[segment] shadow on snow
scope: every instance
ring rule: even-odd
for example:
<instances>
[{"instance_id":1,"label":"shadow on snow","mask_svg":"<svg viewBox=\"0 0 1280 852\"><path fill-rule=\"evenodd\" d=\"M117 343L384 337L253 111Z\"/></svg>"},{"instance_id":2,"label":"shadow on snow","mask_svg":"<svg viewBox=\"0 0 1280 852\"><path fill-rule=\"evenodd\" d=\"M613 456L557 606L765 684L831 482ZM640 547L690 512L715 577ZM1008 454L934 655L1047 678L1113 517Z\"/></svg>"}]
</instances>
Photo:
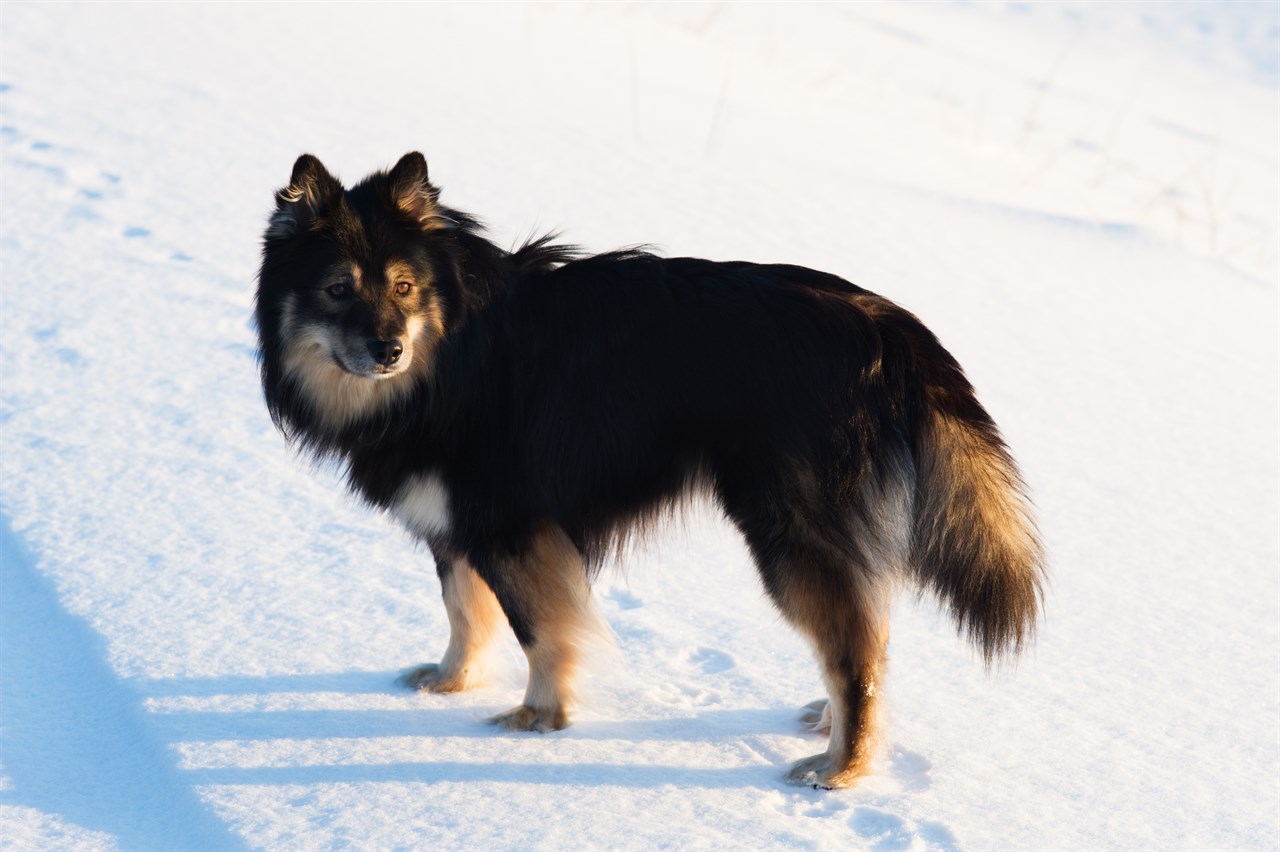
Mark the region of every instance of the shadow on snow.
<instances>
[{"instance_id":1,"label":"shadow on snow","mask_svg":"<svg viewBox=\"0 0 1280 852\"><path fill-rule=\"evenodd\" d=\"M197 798L189 776L177 768L176 758L152 732L138 696L111 671L102 639L87 623L63 610L53 586L40 572L5 516L0 515L0 707L4 721L0 729L0 760L9 779L0 801L35 808L85 828L111 833L125 849L236 849L245 847Z\"/></svg>"}]
</instances>

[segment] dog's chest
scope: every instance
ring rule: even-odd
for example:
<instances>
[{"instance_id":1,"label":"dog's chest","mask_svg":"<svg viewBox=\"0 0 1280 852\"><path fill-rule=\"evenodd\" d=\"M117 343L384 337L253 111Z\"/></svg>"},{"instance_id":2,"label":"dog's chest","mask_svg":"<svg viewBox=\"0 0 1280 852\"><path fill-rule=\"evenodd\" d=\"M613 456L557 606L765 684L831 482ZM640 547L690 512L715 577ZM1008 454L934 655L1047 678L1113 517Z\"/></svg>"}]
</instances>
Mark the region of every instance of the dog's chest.
<instances>
[{"instance_id":1,"label":"dog's chest","mask_svg":"<svg viewBox=\"0 0 1280 852\"><path fill-rule=\"evenodd\" d=\"M412 475L401 488L390 506L391 513L414 534L426 538L443 536L449 532L451 520L449 496L446 486L436 473Z\"/></svg>"}]
</instances>

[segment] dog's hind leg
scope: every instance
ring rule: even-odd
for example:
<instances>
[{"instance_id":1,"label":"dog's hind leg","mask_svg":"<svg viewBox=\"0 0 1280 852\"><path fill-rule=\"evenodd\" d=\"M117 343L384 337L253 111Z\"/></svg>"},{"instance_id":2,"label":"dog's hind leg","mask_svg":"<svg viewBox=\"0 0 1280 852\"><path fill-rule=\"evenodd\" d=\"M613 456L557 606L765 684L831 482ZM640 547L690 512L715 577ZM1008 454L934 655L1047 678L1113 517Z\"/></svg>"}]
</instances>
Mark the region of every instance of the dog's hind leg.
<instances>
[{"instance_id":1,"label":"dog's hind leg","mask_svg":"<svg viewBox=\"0 0 1280 852\"><path fill-rule=\"evenodd\" d=\"M849 527L846 519L806 512L801 501L789 504L780 500L755 498L748 507L728 503L731 515L745 534L767 590L786 619L812 643L830 696L824 709L816 701L805 720L818 728L829 727L828 750L795 763L786 777L790 783L821 788L848 787L868 771L876 749L877 708L885 666L888 638L889 570L869 563L876 548L837 544L828 527Z\"/></svg>"},{"instance_id":2,"label":"dog's hind leg","mask_svg":"<svg viewBox=\"0 0 1280 852\"><path fill-rule=\"evenodd\" d=\"M443 596L450 626L450 637L447 649L440 663L426 665L413 669L402 676L402 681L411 687L436 692L456 692L477 686L483 681L485 652L503 620L503 613L492 591L465 560L447 558L437 554L437 570L442 584Z\"/></svg>"},{"instance_id":3,"label":"dog's hind leg","mask_svg":"<svg viewBox=\"0 0 1280 852\"><path fill-rule=\"evenodd\" d=\"M566 728L574 698L574 681L585 644L606 633L604 624L594 606L581 555L560 526L547 525L538 530L519 551L476 560L477 570L493 589L527 657L529 665L529 681L522 705L492 718L491 722L507 729L546 731Z\"/></svg>"},{"instance_id":4,"label":"dog's hind leg","mask_svg":"<svg viewBox=\"0 0 1280 852\"><path fill-rule=\"evenodd\" d=\"M876 612L874 606L856 605L841 614L834 611L832 598L852 602L846 594L811 596L809 590L793 590L783 607L794 624L797 616L807 622L797 624L813 643L822 669L830 698L814 728L829 726L830 736L827 751L796 762L786 776L789 783L822 788L848 787L868 771L877 747L877 712L885 667L888 636L887 611Z\"/></svg>"},{"instance_id":5,"label":"dog's hind leg","mask_svg":"<svg viewBox=\"0 0 1280 852\"><path fill-rule=\"evenodd\" d=\"M888 635L887 596L880 591L873 575L865 575L861 566L851 565L821 551L801 552L788 556L785 562L765 571L769 592L787 619L811 641L822 669L829 696L825 709L815 714L817 727L829 727L830 735L827 751L795 763L786 778L792 784L828 788L849 786L868 771L876 748L877 709L885 666Z\"/></svg>"}]
</instances>

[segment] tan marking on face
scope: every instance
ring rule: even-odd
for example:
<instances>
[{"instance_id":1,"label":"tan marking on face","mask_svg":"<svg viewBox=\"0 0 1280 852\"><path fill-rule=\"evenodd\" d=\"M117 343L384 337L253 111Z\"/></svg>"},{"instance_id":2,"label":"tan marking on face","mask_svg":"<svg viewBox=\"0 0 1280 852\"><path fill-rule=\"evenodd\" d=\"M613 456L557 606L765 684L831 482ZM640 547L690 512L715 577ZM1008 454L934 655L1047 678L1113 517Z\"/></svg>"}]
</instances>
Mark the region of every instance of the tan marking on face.
<instances>
[{"instance_id":1,"label":"tan marking on face","mask_svg":"<svg viewBox=\"0 0 1280 852\"><path fill-rule=\"evenodd\" d=\"M445 334L444 317L437 293L428 293L422 308L407 317L400 372L383 378L351 374L334 361L348 347L339 326L322 318L300 319L296 294L286 296L282 309L283 373L298 383L315 416L329 428L343 428L364 417L374 415L408 395L417 381L426 377L430 371L432 354ZM352 263L333 266L320 282L323 288L348 280L360 282L360 272Z\"/></svg>"},{"instance_id":2,"label":"tan marking on face","mask_svg":"<svg viewBox=\"0 0 1280 852\"><path fill-rule=\"evenodd\" d=\"M413 267L402 261L394 260L387 263L384 271L388 287L393 292L398 282L407 281L413 286L421 305L420 309L409 315L408 320L409 330L407 335L410 341L421 339L423 332L427 332L428 339L433 341L443 337L445 330L445 319L438 293L431 287L431 282L418 276ZM416 298L412 294L403 298Z\"/></svg>"},{"instance_id":3,"label":"tan marking on face","mask_svg":"<svg viewBox=\"0 0 1280 852\"><path fill-rule=\"evenodd\" d=\"M387 283L392 289L399 281L407 281L415 287L425 286L425 282L420 281L413 267L403 261L393 260L386 264L384 272Z\"/></svg>"},{"instance_id":4,"label":"tan marking on face","mask_svg":"<svg viewBox=\"0 0 1280 852\"><path fill-rule=\"evenodd\" d=\"M299 330L285 345L283 364L285 375L298 382L304 397L311 405L314 415L329 427L340 428L382 408L408 391L411 385L401 377L380 381L352 374L342 369L334 360L334 354L339 348L330 327L308 325Z\"/></svg>"},{"instance_id":5,"label":"tan marking on face","mask_svg":"<svg viewBox=\"0 0 1280 852\"><path fill-rule=\"evenodd\" d=\"M363 285L363 274L358 264L347 260L341 260L328 268L322 276L318 284L319 289L326 289L334 284L347 283L353 285L353 292L358 292Z\"/></svg>"}]
</instances>

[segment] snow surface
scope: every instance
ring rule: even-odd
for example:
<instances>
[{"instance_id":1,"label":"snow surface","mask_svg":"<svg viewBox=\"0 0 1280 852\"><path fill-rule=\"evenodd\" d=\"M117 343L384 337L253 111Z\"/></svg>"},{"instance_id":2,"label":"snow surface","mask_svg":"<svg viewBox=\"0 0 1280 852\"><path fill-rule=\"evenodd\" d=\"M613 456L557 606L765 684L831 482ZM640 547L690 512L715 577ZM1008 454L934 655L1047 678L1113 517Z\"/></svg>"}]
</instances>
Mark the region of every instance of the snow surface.
<instances>
[{"instance_id":1,"label":"snow surface","mask_svg":"<svg viewBox=\"0 0 1280 852\"><path fill-rule=\"evenodd\" d=\"M1280 843L1280 581L1277 568L1277 219L1280 209L1280 7L1275 3L784 5L563 5L5 4L0 9L0 147L3 151L0 445L0 845L7 849L648 848L1276 848ZM259 241L272 195L301 151L312 151L350 180L413 150L423 149L450 203L483 216L503 244L553 226L594 250L647 241L673 254L801 263L841 274L918 312L960 359L1012 443L1035 493L1054 571L1046 618L1034 651L989 676L930 602L904 597L895 608L885 754L876 773L855 790L823 793L783 785L785 764L823 748L798 728L798 708L821 693L815 664L767 604L734 532L708 511L695 514L597 586L619 646L595 665L575 727L550 736L499 733L480 721L519 700L524 665L513 639L503 645L493 686L448 698L397 689L396 671L441 654L448 630L430 558L390 521L340 493L333 471L307 469L274 432L260 400L250 316Z\"/></svg>"}]
</instances>

